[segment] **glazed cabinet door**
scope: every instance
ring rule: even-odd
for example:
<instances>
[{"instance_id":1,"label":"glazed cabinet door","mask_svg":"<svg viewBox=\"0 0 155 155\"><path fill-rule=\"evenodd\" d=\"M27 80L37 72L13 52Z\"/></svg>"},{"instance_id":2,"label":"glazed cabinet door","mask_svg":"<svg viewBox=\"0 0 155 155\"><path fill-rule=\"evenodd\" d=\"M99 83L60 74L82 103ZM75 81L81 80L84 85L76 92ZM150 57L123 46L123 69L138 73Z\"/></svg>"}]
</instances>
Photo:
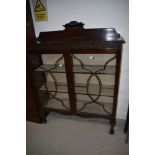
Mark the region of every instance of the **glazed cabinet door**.
<instances>
[{"instance_id":1,"label":"glazed cabinet door","mask_svg":"<svg viewBox=\"0 0 155 155\"><path fill-rule=\"evenodd\" d=\"M113 112L114 96L115 83L116 63L116 54L72 54L73 61L74 67L73 65L74 83L76 98L76 110L78 114L83 113L92 115L103 116L111 117Z\"/></svg>"},{"instance_id":2,"label":"glazed cabinet door","mask_svg":"<svg viewBox=\"0 0 155 155\"><path fill-rule=\"evenodd\" d=\"M39 95L39 102L40 108L44 111L53 111L70 113L71 112L69 99L69 95L68 91L66 70L64 60L64 55L62 54L42 54L42 63L40 66L36 66L35 62L32 61L34 69L33 70L33 83L35 86L37 94L38 97Z\"/></svg>"}]
</instances>

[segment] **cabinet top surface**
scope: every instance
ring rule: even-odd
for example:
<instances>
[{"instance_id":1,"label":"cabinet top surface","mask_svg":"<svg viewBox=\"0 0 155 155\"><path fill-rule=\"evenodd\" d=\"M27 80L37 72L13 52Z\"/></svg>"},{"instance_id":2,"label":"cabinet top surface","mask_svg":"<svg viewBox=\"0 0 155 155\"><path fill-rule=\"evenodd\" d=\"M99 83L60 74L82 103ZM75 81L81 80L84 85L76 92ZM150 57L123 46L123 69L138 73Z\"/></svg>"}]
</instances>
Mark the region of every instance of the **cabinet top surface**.
<instances>
[{"instance_id":1,"label":"cabinet top surface","mask_svg":"<svg viewBox=\"0 0 155 155\"><path fill-rule=\"evenodd\" d=\"M38 38L33 41L32 45L28 46L32 48L38 48L43 47L47 48L46 47L53 49L68 49L75 49L97 49L97 47L101 48L106 47L121 47L119 46L123 43L125 43L124 39L118 34L114 28L106 28L88 29L84 29L83 26L84 25L83 23L79 23L75 21L70 22L70 23L63 25L65 28L66 29L62 31L58 31L42 32L40 33Z\"/></svg>"}]
</instances>

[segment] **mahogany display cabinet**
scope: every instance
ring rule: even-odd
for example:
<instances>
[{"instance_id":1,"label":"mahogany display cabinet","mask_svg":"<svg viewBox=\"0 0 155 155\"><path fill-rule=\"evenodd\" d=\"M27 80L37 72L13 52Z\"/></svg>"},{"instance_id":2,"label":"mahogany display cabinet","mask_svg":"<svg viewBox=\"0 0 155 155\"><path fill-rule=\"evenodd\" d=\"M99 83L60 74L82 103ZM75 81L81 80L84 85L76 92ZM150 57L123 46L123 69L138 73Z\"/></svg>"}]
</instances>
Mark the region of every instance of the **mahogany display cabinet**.
<instances>
[{"instance_id":1,"label":"mahogany display cabinet","mask_svg":"<svg viewBox=\"0 0 155 155\"><path fill-rule=\"evenodd\" d=\"M83 23L73 21L63 26L66 28L61 31L41 32L38 38L34 40L32 44L27 46L27 61L31 75L34 94L41 118L46 123L46 114L51 111L58 112L62 114L73 115L84 117L99 118L108 119L111 125L110 134L114 134L114 127L116 123L116 112L118 95L120 71L121 65L122 46L124 42L123 38L112 28L85 29Z\"/></svg>"}]
</instances>

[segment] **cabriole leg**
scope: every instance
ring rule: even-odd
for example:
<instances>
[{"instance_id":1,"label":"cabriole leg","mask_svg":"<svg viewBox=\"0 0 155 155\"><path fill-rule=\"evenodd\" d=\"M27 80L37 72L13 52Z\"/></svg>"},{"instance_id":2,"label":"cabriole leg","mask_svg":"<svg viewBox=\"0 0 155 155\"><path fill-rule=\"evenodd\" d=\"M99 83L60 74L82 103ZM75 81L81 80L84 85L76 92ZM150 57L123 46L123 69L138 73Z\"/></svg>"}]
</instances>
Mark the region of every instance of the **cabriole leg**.
<instances>
[{"instance_id":1,"label":"cabriole leg","mask_svg":"<svg viewBox=\"0 0 155 155\"><path fill-rule=\"evenodd\" d=\"M116 123L116 121L115 120L111 120L110 123L111 123L111 127L109 133L110 134L112 134L113 136L114 132L114 127Z\"/></svg>"}]
</instances>

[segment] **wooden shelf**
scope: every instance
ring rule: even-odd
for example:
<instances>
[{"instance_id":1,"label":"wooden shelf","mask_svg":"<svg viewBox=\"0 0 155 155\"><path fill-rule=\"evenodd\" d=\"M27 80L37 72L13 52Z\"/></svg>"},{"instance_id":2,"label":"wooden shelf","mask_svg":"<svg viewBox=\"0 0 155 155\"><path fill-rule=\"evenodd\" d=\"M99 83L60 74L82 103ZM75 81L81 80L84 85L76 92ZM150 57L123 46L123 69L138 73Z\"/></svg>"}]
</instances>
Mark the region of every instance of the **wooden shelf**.
<instances>
[{"instance_id":1,"label":"wooden shelf","mask_svg":"<svg viewBox=\"0 0 155 155\"><path fill-rule=\"evenodd\" d=\"M44 90L42 91L46 90L46 86L47 84L48 91L52 92L56 92L56 88L54 82L47 82L45 83L41 86L39 90ZM65 83L57 83L57 90L58 88L57 92L60 93L68 93L68 91L67 84Z\"/></svg>"},{"instance_id":2,"label":"wooden shelf","mask_svg":"<svg viewBox=\"0 0 155 155\"><path fill-rule=\"evenodd\" d=\"M101 89L101 96L105 96L112 97L114 96L114 86L107 85L103 85L103 87ZM83 84L77 83L73 86L75 86L75 93L78 94L84 95L88 95L87 92L86 88L86 84ZM40 90L44 90L42 91L46 90L46 86L47 84L48 91L55 92L56 92L56 88L54 83L52 82L47 82L46 85L44 83L40 88ZM95 96L99 95L98 94L99 89L99 85L95 84L90 84L89 90L89 94ZM65 83L57 83L57 92L60 93L68 93L68 91L67 84Z\"/></svg>"},{"instance_id":3,"label":"wooden shelf","mask_svg":"<svg viewBox=\"0 0 155 155\"><path fill-rule=\"evenodd\" d=\"M71 109L70 108L69 100L67 99L63 99L63 102L66 107L63 106L61 102L53 98L53 99L48 100L46 105L43 106L43 109L51 109L49 108L54 109L67 110Z\"/></svg>"},{"instance_id":4,"label":"wooden shelf","mask_svg":"<svg viewBox=\"0 0 155 155\"><path fill-rule=\"evenodd\" d=\"M101 96L106 96L113 97L114 93L114 86L106 85L102 85L101 92ZM76 94L80 94L87 95L87 93L86 84L75 84L75 90ZM93 96L93 95L96 96L98 95L99 89L99 85L97 84L90 84L89 90L89 94Z\"/></svg>"},{"instance_id":5,"label":"wooden shelf","mask_svg":"<svg viewBox=\"0 0 155 155\"><path fill-rule=\"evenodd\" d=\"M93 103L86 105L87 106L83 109L79 111L80 108L83 107L84 104L88 102L89 101L85 101L79 100L77 102L77 109L78 113L81 112L92 113L93 114L110 115L108 113L104 111L102 106L95 103ZM110 113L112 113L112 103L110 103L102 102L102 103L107 111Z\"/></svg>"},{"instance_id":6,"label":"wooden shelf","mask_svg":"<svg viewBox=\"0 0 155 155\"><path fill-rule=\"evenodd\" d=\"M49 70L52 69L52 70L50 70L54 73L65 73L66 71L65 72L65 68L64 66L60 67L58 67L56 68L55 67L55 65L49 64L45 64L41 66L38 68L34 70L37 71L44 71ZM96 74L108 74L115 75L115 66L110 65L112 66L107 66L106 69L99 72ZM73 73L84 74L90 74L90 72L84 69L81 69L83 68L79 65L74 65L73 69ZM85 68L91 70L93 72L97 71L98 70L103 69L103 65L85 65ZM54 68L54 69L51 68Z\"/></svg>"},{"instance_id":7,"label":"wooden shelf","mask_svg":"<svg viewBox=\"0 0 155 155\"><path fill-rule=\"evenodd\" d=\"M95 114L108 115L109 115L108 113L103 110L103 107L94 103L93 103L86 105L86 107L84 109L80 110L84 105L84 104L88 102L89 101L85 101L79 100L77 102L77 113L83 112ZM69 100L65 99L63 99L63 102L66 107L63 106L60 101L59 101L55 99L52 99L48 100L47 104L43 106L44 111L45 110L49 109L47 110L65 110L70 111L70 107ZM112 113L112 103L102 103L107 111L110 113Z\"/></svg>"},{"instance_id":8,"label":"wooden shelf","mask_svg":"<svg viewBox=\"0 0 155 155\"><path fill-rule=\"evenodd\" d=\"M38 68L33 71L39 71L43 72L47 70L48 70L52 69L52 72L55 73L65 73L66 71L65 72L65 67L64 66L60 67L55 68L56 67L54 66L56 65L50 64L44 64L42 65ZM51 68L54 68L56 69L53 69Z\"/></svg>"},{"instance_id":9,"label":"wooden shelf","mask_svg":"<svg viewBox=\"0 0 155 155\"><path fill-rule=\"evenodd\" d=\"M110 74L115 75L115 66L107 66L106 69L99 72L96 74ZM74 73L86 74L90 74L90 72L86 70L81 68L81 66L79 65L74 65L73 70ZM103 65L85 65L85 67L84 68L91 70L93 72L97 71L98 70L103 69Z\"/></svg>"}]
</instances>

